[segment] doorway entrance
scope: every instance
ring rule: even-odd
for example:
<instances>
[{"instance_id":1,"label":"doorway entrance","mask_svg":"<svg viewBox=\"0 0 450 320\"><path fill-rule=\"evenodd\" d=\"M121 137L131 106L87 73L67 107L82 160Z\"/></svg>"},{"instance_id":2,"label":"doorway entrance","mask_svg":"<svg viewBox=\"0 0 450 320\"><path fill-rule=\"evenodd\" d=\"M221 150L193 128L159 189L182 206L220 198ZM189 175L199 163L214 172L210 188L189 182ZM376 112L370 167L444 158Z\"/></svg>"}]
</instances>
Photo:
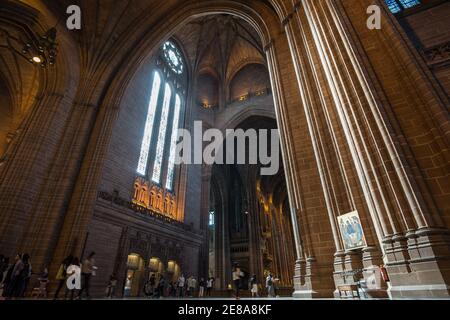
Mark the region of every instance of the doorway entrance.
<instances>
[{"instance_id":1,"label":"doorway entrance","mask_svg":"<svg viewBox=\"0 0 450 320\"><path fill-rule=\"evenodd\" d=\"M124 297L135 297L139 296L140 288L145 266L143 258L139 255L134 253L129 255L128 254L127 265L126 278L124 288Z\"/></svg>"}]
</instances>

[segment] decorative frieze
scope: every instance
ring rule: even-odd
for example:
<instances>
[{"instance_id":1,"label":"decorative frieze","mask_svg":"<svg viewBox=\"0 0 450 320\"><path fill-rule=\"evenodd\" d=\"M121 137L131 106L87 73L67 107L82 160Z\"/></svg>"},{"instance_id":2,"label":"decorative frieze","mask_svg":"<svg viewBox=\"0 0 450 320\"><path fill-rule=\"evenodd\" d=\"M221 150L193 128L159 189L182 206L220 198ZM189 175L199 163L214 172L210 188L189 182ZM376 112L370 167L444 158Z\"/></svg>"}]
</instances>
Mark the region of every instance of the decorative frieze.
<instances>
[{"instance_id":1,"label":"decorative frieze","mask_svg":"<svg viewBox=\"0 0 450 320\"><path fill-rule=\"evenodd\" d=\"M171 193L157 186L152 184L146 180L141 177L137 177L134 186L134 194L132 202L137 205L158 213L164 216L170 217L172 219L180 221L179 217L177 216L177 212L176 197Z\"/></svg>"},{"instance_id":2,"label":"decorative frieze","mask_svg":"<svg viewBox=\"0 0 450 320\"><path fill-rule=\"evenodd\" d=\"M433 67L439 64L445 63L449 63L450 61L450 42L446 42L429 48L424 49L422 52L425 59L427 63L430 67Z\"/></svg>"},{"instance_id":3,"label":"decorative frieze","mask_svg":"<svg viewBox=\"0 0 450 320\"><path fill-rule=\"evenodd\" d=\"M193 228L193 226L174 219L168 216L142 206L105 191L100 191L98 194L98 198L103 200L108 201L114 204L131 210L137 213L151 217L163 222L171 224L176 226L186 231L201 235L203 233L198 230Z\"/></svg>"}]
</instances>

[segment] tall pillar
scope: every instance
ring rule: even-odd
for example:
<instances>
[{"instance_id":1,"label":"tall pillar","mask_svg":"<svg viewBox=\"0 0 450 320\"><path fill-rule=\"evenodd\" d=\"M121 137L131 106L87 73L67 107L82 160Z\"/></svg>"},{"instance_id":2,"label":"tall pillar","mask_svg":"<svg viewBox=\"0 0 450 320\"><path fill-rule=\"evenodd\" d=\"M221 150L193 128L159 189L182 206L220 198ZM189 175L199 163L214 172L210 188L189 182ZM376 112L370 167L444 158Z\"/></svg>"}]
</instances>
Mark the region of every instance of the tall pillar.
<instances>
[{"instance_id":1,"label":"tall pillar","mask_svg":"<svg viewBox=\"0 0 450 320\"><path fill-rule=\"evenodd\" d=\"M291 14L286 16L284 22L296 70L302 101L309 125L331 225L336 252L335 281L340 270L351 270L362 263L366 269L372 264L380 263L382 254L391 276L391 296L448 295L449 249L448 232L443 223L446 210L430 191L428 169L417 146L406 151L402 142L409 139L399 129L418 135L407 128L405 120L392 116L402 112L403 102L399 97L413 104L414 108L422 113L426 110L430 113L424 125L414 130L424 130L422 135L433 135L432 141L442 146L442 151L431 149L442 162L439 167L445 172L445 162L448 157L448 140L445 135L448 130L436 130L433 123L440 122L440 129L449 125L436 116L445 108L430 80L415 56L409 52L407 40L401 38L387 12L383 15L383 28L379 30L368 30L366 9L373 1L349 1L333 0L325 1L303 0L294 5ZM343 253L335 216L346 213L348 209L359 210L369 247L357 255L350 252ZM395 76L402 80L406 91L393 96L384 93L389 90L385 82ZM385 46L384 41L392 41L391 51L385 62L378 58L386 52L373 49ZM416 93L407 91L416 89L429 99L419 99ZM411 84L415 80L420 84L418 89ZM386 72L384 63L393 65ZM405 65L403 69L396 67L399 62ZM404 72L409 73L409 79L404 77ZM419 123L421 117L413 114ZM362 39L362 47L357 39ZM390 77L380 75L388 73ZM336 147L332 153L331 146Z\"/></svg>"},{"instance_id":2,"label":"tall pillar","mask_svg":"<svg viewBox=\"0 0 450 320\"><path fill-rule=\"evenodd\" d=\"M331 297L333 290L332 276L334 244L332 226L328 223L329 219L326 202L323 195L323 189L320 183L321 172L314 164L316 160L314 139L311 135L305 120L307 116L298 102L300 98L297 84L292 79L295 75L287 39L284 35L274 40L274 45L266 46L266 51L274 96L274 100L280 132L283 157L289 200L291 207L291 214L296 250L297 260L295 268L294 285L295 289L294 296L299 298L320 297Z\"/></svg>"}]
</instances>

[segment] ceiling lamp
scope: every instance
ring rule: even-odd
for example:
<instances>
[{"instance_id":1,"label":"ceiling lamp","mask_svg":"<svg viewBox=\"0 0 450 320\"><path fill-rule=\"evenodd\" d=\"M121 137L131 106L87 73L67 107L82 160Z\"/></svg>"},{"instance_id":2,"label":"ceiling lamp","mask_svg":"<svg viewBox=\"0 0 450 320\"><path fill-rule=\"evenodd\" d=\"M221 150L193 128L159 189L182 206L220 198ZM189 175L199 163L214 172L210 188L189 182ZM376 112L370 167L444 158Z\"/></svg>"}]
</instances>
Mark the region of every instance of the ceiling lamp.
<instances>
[{"instance_id":1,"label":"ceiling lamp","mask_svg":"<svg viewBox=\"0 0 450 320\"><path fill-rule=\"evenodd\" d=\"M6 45L0 45L0 47L6 48L22 57L32 64L38 65L44 68L50 65L54 65L56 61L58 43L57 45L56 39L57 31L55 26L47 31L44 35L38 36L31 33L29 39L24 41L9 34L9 32L3 29L0 29L0 34L3 34L6 40Z\"/></svg>"},{"instance_id":2,"label":"ceiling lamp","mask_svg":"<svg viewBox=\"0 0 450 320\"><path fill-rule=\"evenodd\" d=\"M55 61L57 53L57 47L56 38L57 32L56 28L50 28L44 35L40 36L36 39L32 39L23 46L22 53L29 61L33 63L38 64L42 67L55 64Z\"/></svg>"},{"instance_id":3,"label":"ceiling lamp","mask_svg":"<svg viewBox=\"0 0 450 320\"><path fill-rule=\"evenodd\" d=\"M207 109L211 109L213 107L212 104L211 104L207 102L203 102L202 104L203 108Z\"/></svg>"}]
</instances>

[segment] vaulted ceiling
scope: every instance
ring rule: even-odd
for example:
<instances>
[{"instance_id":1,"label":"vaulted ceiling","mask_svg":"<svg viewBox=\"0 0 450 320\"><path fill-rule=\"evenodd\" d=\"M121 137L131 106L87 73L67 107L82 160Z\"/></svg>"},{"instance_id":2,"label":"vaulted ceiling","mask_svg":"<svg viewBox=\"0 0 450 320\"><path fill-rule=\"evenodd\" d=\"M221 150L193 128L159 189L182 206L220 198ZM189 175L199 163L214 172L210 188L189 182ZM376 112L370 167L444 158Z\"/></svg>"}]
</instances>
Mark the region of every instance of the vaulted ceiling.
<instances>
[{"instance_id":1,"label":"vaulted ceiling","mask_svg":"<svg viewBox=\"0 0 450 320\"><path fill-rule=\"evenodd\" d=\"M244 66L251 63L256 63L265 64L265 60L261 42L256 32L250 25L240 18L229 15L213 15L196 19L192 21L178 31L174 37L181 42L186 54L192 69L196 74L209 73L224 81L230 80L233 76L238 71Z\"/></svg>"},{"instance_id":2,"label":"vaulted ceiling","mask_svg":"<svg viewBox=\"0 0 450 320\"><path fill-rule=\"evenodd\" d=\"M39 21L43 20L42 27L47 28L56 25L58 30L58 41L60 45L60 56L67 60L62 63L66 66L69 61L74 66L74 59L78 60L76 67L80 72L79 78L98 78L100 82L109 77L114 77L115 70L133 55L140 56L137 52L144 36L150 38L157 37L151 31L165 23L160 17L167 17L174 14L173 9L176 5L183 3L194 3L194 1L176 0L123 0L119 1L103 0L2 0L2 3L19 3L24 7L28 7L37 12ZM197 73L208 72L221 79L227 81L241 68L248 63L258 63L265 64L265 57L258 34L248 23L236 16L217 14L199 17L177 27L175 37L181 41L189 59L192 69ZM67 8L75 3L82 9L82 29L78 31L68 31L65 27L65 19L69 16L66 12ZM261 0L262 4L269 0Z\"/></svg>"},{"instance_id":3,"label":"vaulted ceiling","mask_svg":"<svg viewBox=\"0 0 450 320\"><path fill-rule=\"evenodd\" d=\"M8 95L11 100L11 114L14 124L10 129L14 131L33 103L39 86L39 73L37 68L36 68L22 57L10 49L13 47L20 51L24 45L22 41L31 30L32 27L36 27L37 21L38 11L34 10L30 10L26 12L19 10L12 10L8 3L4 3L0 11L0 81L5 92L1 96ZM0 98L0 107L4 106Z\"/></svg>"}]
</instances>

